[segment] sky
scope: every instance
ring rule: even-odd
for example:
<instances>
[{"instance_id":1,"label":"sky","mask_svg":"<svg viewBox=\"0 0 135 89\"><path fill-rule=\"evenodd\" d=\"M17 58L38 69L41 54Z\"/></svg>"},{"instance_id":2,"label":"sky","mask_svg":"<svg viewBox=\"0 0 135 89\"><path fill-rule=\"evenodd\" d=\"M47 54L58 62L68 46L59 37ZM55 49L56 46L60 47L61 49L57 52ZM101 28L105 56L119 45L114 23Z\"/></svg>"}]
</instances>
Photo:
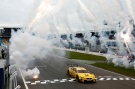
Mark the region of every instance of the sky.
<instances>
[{"instance_id":1,"label":"sky","mask_svg":"<svg viewBox=\"0 0 135 89\"><path fill-rule=\"evenodd\" d=\"M0 26L10 26L8 27L12 26L10 27L14 26L12 27L21 26L25 25L24 26L30 22L28 22L31 18L31 16L30 16L33 11L35 6L33 5L35 5L35 1L33 0L0 0Z\"/></svg>"},{"instance_id":2,"label":"sky","mask_svg":"<svg viewBox=\"0 0 135 89\"><path fill-rule=\"evenodd\" d=\"M45 31L50 32L54 32L54 29L56 33L71 33L77 31L83 31L93 29L99 30L103 28L104 28L103 23L104 19L105 20L109 23L110 28L111 26L113 27L115 23L113 23L118 21L118 19L122 19L129 16L134 19L135 4L134 6L135 0L0 0L0 26L3 27L32 27L38 24L39 29L45 29Z\"/></svg>"}]
</instances>

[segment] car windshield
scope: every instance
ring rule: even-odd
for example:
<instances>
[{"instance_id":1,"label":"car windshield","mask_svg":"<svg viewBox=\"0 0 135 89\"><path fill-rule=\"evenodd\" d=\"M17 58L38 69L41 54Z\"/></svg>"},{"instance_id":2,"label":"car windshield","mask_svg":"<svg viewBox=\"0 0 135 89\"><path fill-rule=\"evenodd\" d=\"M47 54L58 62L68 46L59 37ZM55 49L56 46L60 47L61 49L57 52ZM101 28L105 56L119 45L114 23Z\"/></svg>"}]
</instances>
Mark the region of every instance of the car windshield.
<instances>
[{"instance_id":1,"label":"car windshield","mask_svg":"<svg viewBox=\"0 0 135 89\"><path fill-rule=\"evenodd\" d=\"M86 70L78 70L78 73L90 73Z\"/></svg>"}]
</instances>

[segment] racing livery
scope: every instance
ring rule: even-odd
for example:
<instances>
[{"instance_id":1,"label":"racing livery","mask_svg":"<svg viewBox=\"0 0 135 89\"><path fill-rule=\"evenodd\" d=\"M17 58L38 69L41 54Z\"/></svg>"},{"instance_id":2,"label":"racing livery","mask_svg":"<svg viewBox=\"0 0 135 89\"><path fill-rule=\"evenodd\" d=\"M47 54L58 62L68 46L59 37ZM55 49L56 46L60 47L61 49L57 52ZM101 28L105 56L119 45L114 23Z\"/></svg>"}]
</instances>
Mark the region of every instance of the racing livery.
<instances>
[{"instance_id":1,"label":"racing livery","mask_svg":"<svg viewBox=\"0 0 135 89\"><path fill-rule=\"evenodd\" d=\"M83 83L86 82L91 82L95 83L96 82L96 78L94 74L92 74L84 68L82 67L74 66L70 66L67 71L67 74L72 77L76 79L78 81Z\"/></svg>"}]
</instances>

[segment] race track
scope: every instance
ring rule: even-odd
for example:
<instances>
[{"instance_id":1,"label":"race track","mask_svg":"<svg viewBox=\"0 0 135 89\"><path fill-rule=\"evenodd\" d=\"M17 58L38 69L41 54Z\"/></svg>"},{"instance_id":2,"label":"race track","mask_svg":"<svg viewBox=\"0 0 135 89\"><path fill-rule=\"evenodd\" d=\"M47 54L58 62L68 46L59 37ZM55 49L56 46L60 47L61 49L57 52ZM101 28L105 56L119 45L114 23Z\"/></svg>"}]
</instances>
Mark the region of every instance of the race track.
<instances>
[{"instance_id":1,"label":"race track","mask_svg":"<svg viewBox=\"0 0 135 89\"><path fill-rule=\"evenodd\" d=\"M125 76L115 73L98 68L94 67L90 65L79 63L66 58L60 57L53 55L52 56L48 56L46 59L40 60L38 59L33 62L32 61L29 65L30 70L31 69L35 67L36 67L40 70L40 74L38 79L29 78L25 78L25 82L23 82L27 85L28 89L135 89L135 79ZM68 66L67 65L69 64L78 64L80 66L84 67L92 73L94 73L97 77L97 83L91 83L83 84L78 82L74 79L70 77L66 74ZM20 86L22 84L21 82Z\"/></svg>"}]
</instances>

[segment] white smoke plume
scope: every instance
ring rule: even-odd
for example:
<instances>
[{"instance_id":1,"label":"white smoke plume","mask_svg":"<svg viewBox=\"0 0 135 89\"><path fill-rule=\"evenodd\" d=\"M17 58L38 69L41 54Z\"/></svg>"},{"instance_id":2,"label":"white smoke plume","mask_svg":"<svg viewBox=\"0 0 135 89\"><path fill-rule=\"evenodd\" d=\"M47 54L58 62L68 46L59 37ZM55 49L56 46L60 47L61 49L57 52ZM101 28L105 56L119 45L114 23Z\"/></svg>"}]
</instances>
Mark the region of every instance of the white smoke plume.
<instances>
[{"instance_id":1,"label":"white smoke plume","mask_svg":"<svg viewBox=\"0 0 135 89\"><path fill-rule=\"evenodd\" d=\"M27 77L32 78L35 76L40 74L40 70L39 72L38 68L35 67L34 69L29 69L26 71L27 70L22 70L23 76Z\"/></svg>"},{"instance_id":2,"label":"white smoke plume","mask_svg":"<svg viewBox=\"0 0 135 89\"><path fill-rule=\"evenodd\" d=\"M11 43L10 48L10 53L11 57L10 57L12 61L15 61L16 65L22 69L22 70L26 72L23 73L27 73L23 75L31 75L29 74L34 73L38 74L40 73L39 70L37 68L35 69L30 70L30 69L26 71L26 70L28 67L29 63L30 63L37 59L40 60L40 59L44 59L49 51L50 51L52 50L47 47L50 47L51 43L45 39L38 36L35 35L37 34L33 34L29 32L26 30L20 30L17 32L12 32L12 36L10 40ZM37 70L38 70L38 71L34 71Z\"/></svg>"},{"instance_id":3,"label":"white smoke plume","mask_svg":"<svg viewBox=\"0 0 135 89\"><path fill-rule=\"evenodd\" d=\"M101 36L99 39L101 44L101 48L102 50L106 50L106 43L108 39L109 41L108 37Z\"/></svg>"},{"instance_id":4,"label":"white smoke plume","mask_svg":"<svg viewBox=\"0 0 135 89\"><path fill-rule=\"evenodd\" d=\"M108 54L107 53L106 58L108 63L111 63L112 61L115 57L114 55Z\"/></svg>"},{"instance_id":5,"label":"white smoke plume","mask_svg":"<svg viewBox=\"0 0 135 89\"><path fill-rule=\"evenodd\" d=\"M27 31L18 31L17 33L13 32L12 34L10 50L11 58L17 62L17 65L24 69L27 68L28 63L37 58L41 59L45 57L49 49L45 48L53 44L58 46L63 47L63 46L60 41L60 34L63 33L72 33L76 31L79 31L92 29L101 30L100 28L103 28L102 24L103 20L107 20L110 26L116 28L117 32L118 32L117 37L119 48L120 49L118 53L120 53L124 55L127 55L126 50L124 46L120 41L122 39L119 39L121 35L118 33L122 33L119 30L125 31L126 29L127 33L122 36L127 38L123 38L128 42L129 48L133 50L135 48L131 41L132 39L129 40L131 33L132 25L126 22L129 22L132 18L134 21L134 5L131 4L135 1L124 0L114 1L102 0L104 1L98 0L92 0L94 1L86 0L40 0L38 1L34 0L34 2L26 0L11 0L13 1L7 0L2 0L5 1L0 3L1 21L6 22L11 22L8 24L12 25L13 21L14 23L22 22L22 25L28 27ZM84 45L82 41L73 35L72 40L68 40L73 43L73 47L77 44L79 44L83 47ZM124 67L129 67L130 64L127 63L126 59L120 60L120 61L116 59L113 62L117 65L122 64L126 66ZM102 35L100 39L101 45L102 50L106 50L106 40L108 40L108 37L102 37ZM47 32L49 32L53 34L57 37L50 41L45 40ZM92 45L95 45L97 39L93 37L90 36L88 37L89 36L85 37ZM69 45L67 41L63 41L65 45ZM116 26L120 20L120 27ZM12 14L17 11L15 10L17 9L18 14ZM18 19L11 19L11 16L16 18ZM27 12L30 16L25 15ZM112 58L108 58L108 60L112 60ZM27 9L30 7L31 5L31 9ZM12 11L14 12L12 13L8 13ZM22 6L21 2L23 2ZM19 16L23 16L23 18L21 17ZM123 3L118 3L121 2ZM4 9L2 8L5 7ZM30 22L29 24L27 23ZM25 64L27 65L22 65ZM9 20L10 17L10 21ZM20 27L20 23L19 24Z\"/></svg>"},{"instance_id":6,"label":"white smoke plume","mask_svg":"<svg viewBox=\"0 0 135 89\"><path fill-rule=\"evenodd\" d=\"M119 66L123 67L128 68L134 67L134 63L132 62L128 62L131 60L127 60L129 59L125 56L122 58L115 58L111 61L116 65L114 66Z\"/></svg>"}]
</instances>

